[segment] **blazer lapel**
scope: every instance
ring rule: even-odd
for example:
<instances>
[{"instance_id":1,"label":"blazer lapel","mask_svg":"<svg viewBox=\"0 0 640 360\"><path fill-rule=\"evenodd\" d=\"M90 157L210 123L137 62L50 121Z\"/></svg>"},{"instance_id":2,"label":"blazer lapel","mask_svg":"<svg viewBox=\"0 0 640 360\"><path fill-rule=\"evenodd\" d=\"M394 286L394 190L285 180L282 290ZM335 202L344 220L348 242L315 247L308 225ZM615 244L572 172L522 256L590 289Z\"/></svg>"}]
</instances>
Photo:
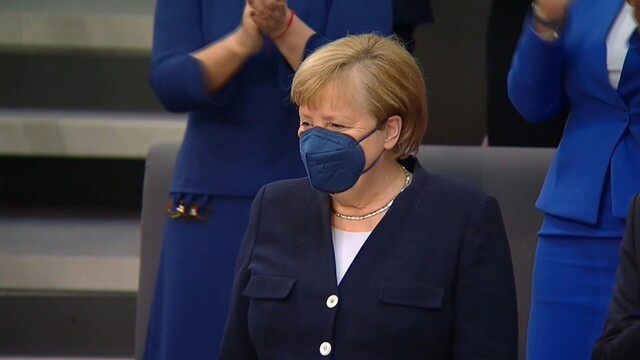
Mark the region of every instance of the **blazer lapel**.
<instances>
[{"instance_id":1,"label":"blazer lapel","mask_svg":"<svg viewBox=\"0 0 640 360\"><path fill-rule=\"evenodd\" d=\"M635 30L629 40L629 48L625 60L621 75L618 91L620 95L626 102L630 106L638 102L638 97L640 94L640 70L640 32Z\"/></svg>"},{"instance_id":2,"label":"blazer lapel","mask_svg":"<svg viewBox=\"0 0 640 360\"><path fill-rule=\"evenodd\" d=\"M583 2L580 5L585 8L579 10L584 12L580 22L573 23L573 36L577 44L596 44L597 51L593 52L593 47L588 46L583 48L584 52L579 51L575 56L583 58L576 61L581 61L582 66L590 66L589 63L593 63L593 79L584 79L585 82L597 82L593 89L601 93L599 96L614 105L619 106L625 105L615 89L611 85L608 78L607 55L607 49L606 42L608 34L623 5L624 0L593 0ZM584 40L585 36L590 39Z\"/></svg>"},{"instance_id":3,"label":"blazer lapel","mask_svg":"<svg viewBox=\"0 0 640 360\"><path fill-rule=\"evenodd\" d=\"M400 194L397 197L391 207L374 229L356 256L340 282L339 289L347 288L351 282L358 282L366 278L371 278L375 272L381 269L380 264L375 263L383 259L387 259L384 261L395 261L389 258L394 252L394 247L400 246L397 239L401 231L400 225L405 219L411 208L420 196L418 195L425 187L427 176L426 172L421 168L415 158L412 157L402 162L407 169L413 170L413 179L411 185Z\"/></svg>"},{"instance_id":4,"label":"blazer lapel","mask_svg":"<svg viewBox=\"0 0 640 360\"><path fill-rule=\"evenodd\" d=\"M312 232L315 236L312 238L314 243L313 247L315 254L308 254L308 256L316 257L320 262L312 262L320 267L316 269L318 278L320 276L324 285L329 286L333 289L337 288L336 269L336 264L332 238L331 225L331 219L332 213L329 195L313 190L316 194L316 199L318 206L316 211L313 215L321 221L311 223L316 225Z\"/></svg>"}]
</instances>

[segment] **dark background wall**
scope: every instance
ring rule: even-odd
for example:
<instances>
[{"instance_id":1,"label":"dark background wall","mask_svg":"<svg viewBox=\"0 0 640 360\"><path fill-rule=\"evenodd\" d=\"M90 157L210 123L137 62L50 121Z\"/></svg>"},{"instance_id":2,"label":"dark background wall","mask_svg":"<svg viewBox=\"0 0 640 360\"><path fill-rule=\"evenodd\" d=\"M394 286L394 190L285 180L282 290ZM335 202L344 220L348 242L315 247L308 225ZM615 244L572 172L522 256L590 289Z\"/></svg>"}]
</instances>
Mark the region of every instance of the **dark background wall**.
<instances>
[{"instance_id":1,"label":"dark background wall","mask_svg":"<svg viewBox=\"0 0 640 360\"><path fill-rule=\"evenodd\" d=\"M486 31L491 1L454 1L436 0L432 2L435 23L418 26L416 33L416 56L421 62L426 76L429 98L430 123L424 142L438 144L458 144L479 145L484 137L486 118L486 76L485 72L486 42Z\"/></svg>"}]
</instances>

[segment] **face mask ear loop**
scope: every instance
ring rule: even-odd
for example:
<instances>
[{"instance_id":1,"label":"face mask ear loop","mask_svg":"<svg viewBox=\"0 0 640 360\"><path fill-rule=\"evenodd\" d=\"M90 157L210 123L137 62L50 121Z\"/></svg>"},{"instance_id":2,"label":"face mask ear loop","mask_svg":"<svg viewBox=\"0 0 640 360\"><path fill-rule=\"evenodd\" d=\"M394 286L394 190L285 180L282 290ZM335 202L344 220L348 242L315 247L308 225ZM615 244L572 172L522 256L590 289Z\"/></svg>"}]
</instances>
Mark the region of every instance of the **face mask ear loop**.
<instances>
[{"instance_id":1,"label":"face mask ear loop","mask_svg":"<svg viewBox=\"0 0 640 360\"><path fill-rule=\"evenodd\" d=\"M384 148L377 157L372 163L372 164L361 172L361 175L367 172L375 166L380 159L383 153L384 153ZM377 131L381 130L384 126L385 123L386 125L386 121L384 121L382 126L378 126L375 128L357 143L359 144L370 136Z\"/></svg>"},{"instance_id":2,"label":"face mask ear loop","mask_svg":"<svg viewBox=\"0 0 640 360\"><path fill-rule=\"evenodd\" d=\"M358 145L359 144L365 140L377 131L381 129L378 127L376 127L369 133L365 135L362 139L358 141Z\"/></svg>"},{"instance_id":3,"label":"face mask ear loop","mask_svg":"<svg viewBox=\"0 0 640 360\"><path fill-rule=\"evenodd\" d=\"M385 150L383 149L378 156L372 163L372 164L361 172L361 175L367 172L375 166L377 162L381 159L381 157Z\"/></svg>"}]
</instances>

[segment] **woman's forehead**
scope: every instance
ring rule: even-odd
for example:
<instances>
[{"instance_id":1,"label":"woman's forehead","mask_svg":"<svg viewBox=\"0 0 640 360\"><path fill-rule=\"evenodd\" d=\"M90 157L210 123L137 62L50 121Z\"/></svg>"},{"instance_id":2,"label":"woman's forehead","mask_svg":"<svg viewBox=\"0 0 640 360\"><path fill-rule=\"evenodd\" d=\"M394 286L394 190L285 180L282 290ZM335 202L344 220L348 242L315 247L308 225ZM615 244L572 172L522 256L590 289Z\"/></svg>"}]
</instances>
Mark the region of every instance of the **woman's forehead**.
<instances>
[{"instance_id":1,"label":"woman's forehead","mask_svg":"<svg viewBox=\"0 0 640 360\"><path fill-rule=\"evenodd\" d=\"M352 81L345 82L333 82L328 84L324 88L319 90L317 94L305 104L300 105L314 110L319 109L331 109L335 110L349 108L363 110L363 94L359 87Z\"/></svg>"}]
</instances>

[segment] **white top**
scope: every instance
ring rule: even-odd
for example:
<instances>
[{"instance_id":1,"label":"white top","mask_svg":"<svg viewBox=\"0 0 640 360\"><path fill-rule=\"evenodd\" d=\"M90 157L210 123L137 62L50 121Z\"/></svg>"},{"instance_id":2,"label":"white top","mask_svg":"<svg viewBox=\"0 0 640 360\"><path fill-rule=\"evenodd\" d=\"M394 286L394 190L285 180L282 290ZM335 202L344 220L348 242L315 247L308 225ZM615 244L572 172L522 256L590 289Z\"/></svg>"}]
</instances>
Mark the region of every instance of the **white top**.
<instances>
[{"instance_id":1,"label":"white top","mask_svg":"<svg viewBox=\"0 0 640 360\"><path fill-rule=\"evenodd\" d=\"M629 38L638 25L633 15L633 9L628 3L624 2L623 6L611 28L607 37L607 65L610 84L617 89L625 59L629 45Z\"/></svg>"},{"instance_id":2,"label":"white top","mask_svg":"<svg viewBox=\"0 0 640 360\"><path fill-rule=\"evenodd\" d=\"M368 238L372 231L366 232L350 232L337 229L332 226L332 232L333 244L336 268L336 274L337 284L339 284L359 251Z\"/></svg>"}]
</instances>

